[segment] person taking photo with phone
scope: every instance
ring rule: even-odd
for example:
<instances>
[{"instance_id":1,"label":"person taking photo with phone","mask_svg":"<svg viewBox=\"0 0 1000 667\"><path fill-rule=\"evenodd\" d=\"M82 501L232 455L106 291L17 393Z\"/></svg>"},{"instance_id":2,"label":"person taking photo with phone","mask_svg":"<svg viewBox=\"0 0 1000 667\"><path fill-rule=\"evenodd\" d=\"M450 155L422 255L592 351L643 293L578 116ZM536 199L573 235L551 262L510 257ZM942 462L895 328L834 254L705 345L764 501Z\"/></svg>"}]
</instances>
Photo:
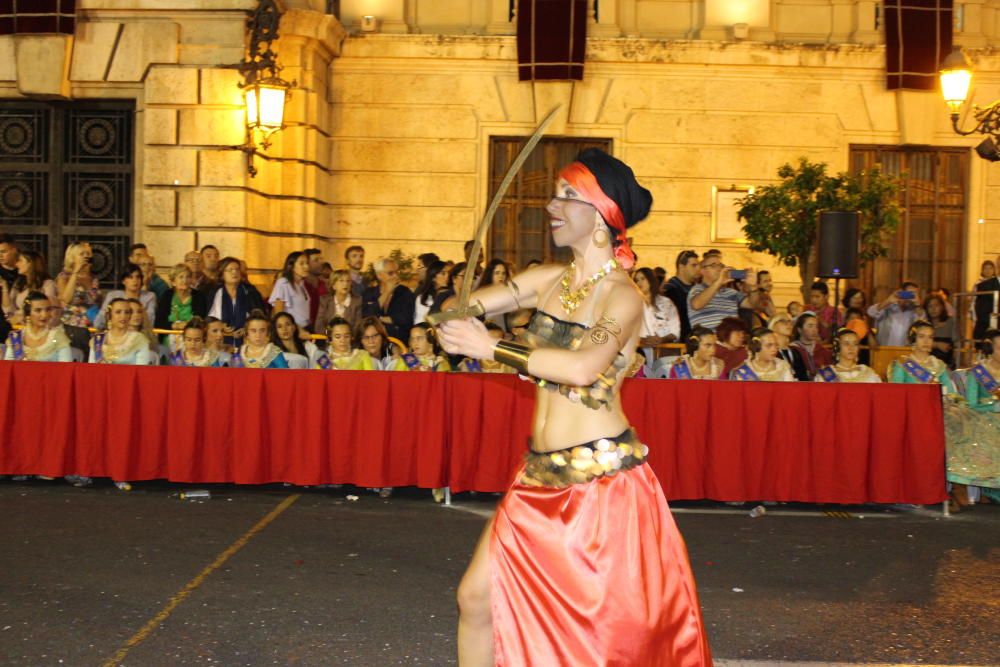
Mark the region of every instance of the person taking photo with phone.
<instances>
[{"instance_id":1,"label":"person taking photo with phone","mask_svg":"<svg viewBox=\"0 0 1000 667\"><path fill-rule=\"evenodd\" d=\"M757 277L754 271L750 269L740 271L724 266L719 256L706 253L706 257L701 262L702 283L693 286L688 294L688 318L691 326L703 326L714 331L725 317L739 317L739 308L756 309L762 296L757 289ZM748 294L725 285L733 280L741 280L746 287Z\"/></svg>"},{"instance_id":2,"label":"person taking photo with phone","mask_svg":"<svg viewBox=\"0 0 1000 667\"><path fill-rule=\"evenodd\" d=\"M891 293L886 299L869 307L868 314L874 321L877 332L876 336L878 344L882 346L908 346L908 332L911 325L916 321L924 318L922 310L918 305L920 301L920 287L913 281L904 281L899 289Z\"/></svg>"}]
</instances>

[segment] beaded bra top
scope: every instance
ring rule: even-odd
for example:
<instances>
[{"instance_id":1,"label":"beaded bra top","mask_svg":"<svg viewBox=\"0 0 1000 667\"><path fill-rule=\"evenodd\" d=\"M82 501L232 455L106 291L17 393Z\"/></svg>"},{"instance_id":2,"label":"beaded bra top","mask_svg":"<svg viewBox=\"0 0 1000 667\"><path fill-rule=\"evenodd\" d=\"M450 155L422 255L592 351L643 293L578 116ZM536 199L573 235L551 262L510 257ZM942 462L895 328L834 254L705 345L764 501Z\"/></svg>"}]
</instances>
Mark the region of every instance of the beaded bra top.
<instances>
[{"instance_id":1,"label":"beaded bra top","mask_svg":"<svg viewBox=\"0 0 1000 667\"><path fill-rule=\"evenodd\" d=\"M540 310L536 310L525 331L520 336L522 342L534 348L558 348L572 350L579 348L590 328L583 324L558 319ZM531 377L529 379L540 387L559 392L573 402L579 402L592 409L607 407L610 411L610 404L614 396L614 389L621 379L630 364L628 358L619 352L611 366L598 376L597 381L588 387L578 387L549 382L543 379Z\"/></svg>"}]
</instances>

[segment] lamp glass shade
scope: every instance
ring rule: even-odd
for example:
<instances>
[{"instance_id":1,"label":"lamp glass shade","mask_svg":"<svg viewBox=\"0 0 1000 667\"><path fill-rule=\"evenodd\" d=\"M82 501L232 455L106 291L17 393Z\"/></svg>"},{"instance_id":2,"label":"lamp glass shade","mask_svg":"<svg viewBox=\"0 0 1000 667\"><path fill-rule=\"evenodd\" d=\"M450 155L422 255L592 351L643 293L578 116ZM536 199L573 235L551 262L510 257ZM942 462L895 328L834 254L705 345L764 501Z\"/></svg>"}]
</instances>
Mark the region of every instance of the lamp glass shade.
<instances>
[{"instance_id":1,"label":"lamp glass shade","mask_svg":"<svg viewBox=\"0 0 1000 667\"><path fill-rule=\"evenodd\" d=\"M966 100L971 83L972 75L971 71L967 69L952 69L950 70L942 70L940 73L941 89L945 100L951 108L956 109L962 105Z\"/></svg>"},{"instance_id":2,"label":"lamp glass shade","mask_svg":"<svg viewBox=\"0 0 1000 667\"><path fill-rule=\"evenodd\" d=\"M258 84L247 89L246 98L247 124L251 127L267 130L276 130L282 128L286 93L286 88L282 86L275 86L263 84Z\"/></svg>"}]
</instances>

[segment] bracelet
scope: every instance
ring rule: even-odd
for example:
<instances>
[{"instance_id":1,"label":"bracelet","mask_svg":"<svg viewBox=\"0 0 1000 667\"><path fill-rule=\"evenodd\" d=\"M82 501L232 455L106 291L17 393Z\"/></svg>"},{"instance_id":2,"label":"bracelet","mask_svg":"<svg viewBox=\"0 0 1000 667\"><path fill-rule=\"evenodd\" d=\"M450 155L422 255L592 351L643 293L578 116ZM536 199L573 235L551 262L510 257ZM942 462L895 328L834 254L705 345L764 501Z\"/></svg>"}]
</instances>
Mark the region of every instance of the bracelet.
<instances>
[{"instance_id":1,"label":"bracelet","mask_svg":"<svg viewBox=\"0 0 1000 667\"><path fill-rule=\"evenodd\" d=\"M524 344L512 341L502 340L498 340L494 347L494 360L511 367L526 375L528 362L532 348Z\"/></svg>"}]
</instances>

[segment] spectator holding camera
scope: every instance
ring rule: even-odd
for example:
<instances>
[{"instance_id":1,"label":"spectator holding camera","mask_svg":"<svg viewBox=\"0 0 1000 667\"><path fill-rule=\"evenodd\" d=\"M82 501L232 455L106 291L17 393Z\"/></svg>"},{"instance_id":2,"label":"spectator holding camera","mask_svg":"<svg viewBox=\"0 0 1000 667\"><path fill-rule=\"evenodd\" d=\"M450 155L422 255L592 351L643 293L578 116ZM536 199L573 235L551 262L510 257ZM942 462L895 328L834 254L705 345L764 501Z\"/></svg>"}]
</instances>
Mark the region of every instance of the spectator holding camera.
<instances>
[{"instance_id":1,"label":"spectator holding camera","mask_svg":"<svg viewBox=\"0 0 1000 667\"><path fill-rule=\"evenodd\" d=\"M753 270L737 271L726 266L722 263L720 255L707 253L701 263L702 282L692 287L688 294L688 316L691 326L701 325L714 330L726 318L739 316L739 308L756 309L760 302L760 294L757 289L757 277ZM725 286L732 280L741 280L749 293L745 294L741 291Z\"/></svg>"},{"instance_id":2,"label":"spectator holding camera","mask_svg":"<svg viewBox=\"0 0 1000 667\"><path fill-rule=\"evenodd\" d=\"M884 346L906 346L908 342L908 331L915 321L924 317L919 305L920 293L919 286L913 281L904 281L899 290L893 292L881 302L868 307L868 314L874 321L877 332L876 336L878 344Z\"/></svg>"},{"instance_id":3,"label":"spectator holding camera","mask_svg":"<svg viewBox=\"0 0 1000 667\"><path fill-rule=\"evenodd\" d=\"M64 257L63 269L57 277L56 283L62 307L62 324L78 327L90 327L98 313L102 302L102 295L98 280L91 272L93 252L88 242L71 243L67 248Z\"/></svg>"}]
</instances>

